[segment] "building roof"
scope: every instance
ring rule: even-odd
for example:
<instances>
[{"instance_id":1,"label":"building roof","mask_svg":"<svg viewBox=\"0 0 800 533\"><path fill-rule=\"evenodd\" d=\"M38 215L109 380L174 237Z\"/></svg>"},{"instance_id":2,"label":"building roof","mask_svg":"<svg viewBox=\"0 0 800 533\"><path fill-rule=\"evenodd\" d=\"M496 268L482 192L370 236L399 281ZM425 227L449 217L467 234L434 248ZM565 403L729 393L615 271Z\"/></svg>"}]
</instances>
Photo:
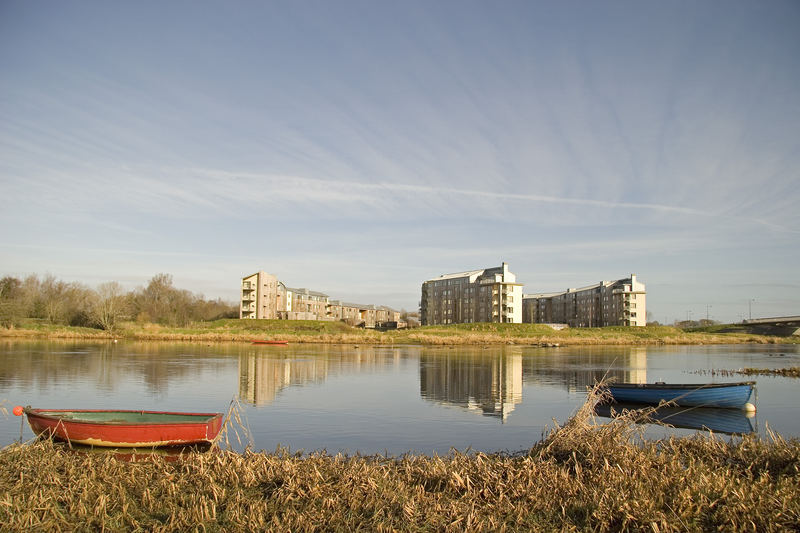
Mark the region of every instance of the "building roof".
<instances>
[{"instance_id":1,"label":"building roof","mask_svg":"<svg viewBox=\"0 0 800 533\"><path fill-rule=\"evenodd\" d=\"M523 299L540 298L549 298L557 296L566 293L563 291L561 292L542 293L530 294L523 294Z\"/></svg>"},{"instance_id":2,"label":"building roof","mask_svg":"<svg viewBox=\"0 0 800 533\"><path fill-rule=\"evenodd\" d=\"M523 294L523 299L528 298L550 298L570 293L576 293L596 289L602 286L607 287L619 284L631 284L631 278L622 278L622 279L610 281L604 281L588 286L577 288L572 288L562 291L546 293Z\"/></svg>"},{"instance_id":3,"label":"building roof","mask_svg":"<svg viewBox=\"0 0 800 533\"><path fill-rule=\"evenodd\" d=\"M484 273L486 269L482 269L480 270L476 270L457 273L446 274L433 278L426 280L427 281L437 281L442 280L462 278L467 277L471 277L474 275L479 275Z\"/></svg>"},{"instance_id":4,"label":"building roof","mask_svg":"<svg viewBox=\"0 0 800 533\"><path fill-rule=\"evenodd\" d=\"M480 277L488 277L508 274L511 279L515 280L515 275L508 270L507 262L503 262L500 266L494 267L490 267L483 269L460 272L456 273L444 274L440 276L426 280L425 282L429 282L454 279L469 278L471 282ZM520 283L515 283L515 281L509 281L505 283L523 285Z\"/></svg>"},{"instance_id":5,"label":"building roof","mask_svg":"<svg viewBox=\"0 0 800 533\"><path fill-rule=\"evenodd\" d=\"M312 296L325 297L327 299L328 295L321 292L315 291L310 290L305 288L292 288L286 287L287 291L290 291L295 294L302 294Z\"/></svg>"}]
</instances>

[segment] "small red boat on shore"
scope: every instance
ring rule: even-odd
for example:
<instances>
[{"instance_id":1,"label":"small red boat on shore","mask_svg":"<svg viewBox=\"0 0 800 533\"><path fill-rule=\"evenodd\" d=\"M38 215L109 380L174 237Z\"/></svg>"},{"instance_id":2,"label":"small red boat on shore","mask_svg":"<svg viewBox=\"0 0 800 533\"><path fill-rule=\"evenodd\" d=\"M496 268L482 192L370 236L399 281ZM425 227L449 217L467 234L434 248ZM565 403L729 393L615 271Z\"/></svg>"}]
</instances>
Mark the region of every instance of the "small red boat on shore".
<instances>
[{"instance_id":1,"label":"small red boat on shore","mask_svg":"<svg viewBox=\"0 0 800 533\"><path fill-rule=\"evenodd\" d=\"M289 341L281 340L253 340L252 339L251 344L262 345L287 345Z\"/></svg>"},{"instance_id":2,"label":"small red boat on shore","mask_svg":"<svg viewBox=\"0 0 800 533\"><path fill-rule=\"evenodd\" d=\"M28 422L35 434L84 445L108 447L135 448L170 446L182 446L194 444L209 444L213 442L221 430L223 422L223 413L195 413L119 410L80 410L58 409L36 409L28 407L14 410L15 414L27 414Z\"/></svg>"}]
</instances>

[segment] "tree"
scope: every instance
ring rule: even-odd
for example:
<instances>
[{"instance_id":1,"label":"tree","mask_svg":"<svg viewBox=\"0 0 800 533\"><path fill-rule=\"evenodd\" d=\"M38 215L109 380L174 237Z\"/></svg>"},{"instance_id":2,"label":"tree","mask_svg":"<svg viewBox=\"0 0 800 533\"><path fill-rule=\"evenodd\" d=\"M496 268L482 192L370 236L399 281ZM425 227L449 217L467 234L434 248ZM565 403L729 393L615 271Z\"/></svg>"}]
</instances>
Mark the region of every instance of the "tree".
<instances>
[{"instance_id":1,"label":"tree","mask_svg":"<svg viewBox=\"0 0 800 533\"><path fill-rule=\"evenodd\" d=\"M116 282L109 282L100 285L92 296L89 311L89 316L93 324L107 331L113 331L119 321L129 313L129 297L125 294L121 285Z\"/></svg>"},{"instance_id":2,"label":"tree","mask_svg":"<svg viewBox=\"0 0 800 533\"><path fill-rule=\"evenodd\" d=\"M151 321L159 323L168 322L170 293L175 290L172 285L172 276L165 273L160 273L152 277L147 286L143 289L134 297L136 312L137 316L147 316Z\"/></svg>"},{"instance_id":3,"label":"tree","mask_svg":"<svg viewBox=\"0 0 800 533\"><path fill-rule=\"evenodd\" d=\"M20 324L21 319L25 317L24 295L22 281L14 277L6 276L0 280L0 326L8 328L11 328Z\"/></svg>"},{"instance_id":4,"label":"tree","mask_svg":"<svg viewBox=\"0 0 800 533\"><path fill-rule=\"evenodd\" d=\"M110 330L116 327L119 321L133 316L139 322L154 322L172 325L185 325L193 321L211 320L238 317L238 305L220 300L208 300L189 291L175 288L170 274L163 273L153 276L146 287L126 293L118 282L103 283L95 291L77 282L67 283L49 274L40 280L35 274L22 280L9 276L0 279L0 327L15 327L26 317L44 319L54 324L97 327Z\"/></svg>"}]
</instances>

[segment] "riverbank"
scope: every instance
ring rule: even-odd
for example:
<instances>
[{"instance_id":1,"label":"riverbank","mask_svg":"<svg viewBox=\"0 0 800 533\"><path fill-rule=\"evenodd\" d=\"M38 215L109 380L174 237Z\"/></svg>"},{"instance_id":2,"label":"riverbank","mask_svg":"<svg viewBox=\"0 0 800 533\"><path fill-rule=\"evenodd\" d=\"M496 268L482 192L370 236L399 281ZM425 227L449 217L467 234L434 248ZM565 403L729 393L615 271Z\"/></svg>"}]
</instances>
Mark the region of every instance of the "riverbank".
<instances>
[{"instance_id":1,"label":"riverbank","mask_svg":"<svg viewBox=\"0 0 800 533\"><path fill-rule=\"evenodd\" d=\"M406 330L381 331L351 327L341 322L316 321L250 320L228 319L194 323L187 327L171 327L154 324L124 323L112 332L89 328L52 325L41 321L27 320L18 328L0 328L0 338L107 339L146 341L247 342L257 339L281 340L296 343L355 344L480 345L529 345L552 346L585 345L679 345L758 343L765 344L800 343L800 336L784 337L752 334L747 332L701 331L687 331L667 326L585 328L569 328L558 330L539 324L460 324L444 326L428 326Z\"/></svg>"},{"instance_id":2,"label":"riverbank","mask_svg":"<svg viewBox=\"0 0 800 533\"><path fill-rule=\"evenodd\" d=\"M221 450L174 457L153 455L136 462L117 460L112 454L76 453L47 441L11 446L0 452L0 520L8 530L41 531L45 530L260 531L465 531L637 530L656 531L785 531L800 528L800 442L776 437L768 441L752 435L737 440L704 435L640 443L634 421L623 417L598 426L591 423L592 399L567 423L529 451L515 455L451 454L445 457L407 456L398 457L329 455L321 452L299 457L284 451L240 454Z\"/></svg>"}]
</instances>

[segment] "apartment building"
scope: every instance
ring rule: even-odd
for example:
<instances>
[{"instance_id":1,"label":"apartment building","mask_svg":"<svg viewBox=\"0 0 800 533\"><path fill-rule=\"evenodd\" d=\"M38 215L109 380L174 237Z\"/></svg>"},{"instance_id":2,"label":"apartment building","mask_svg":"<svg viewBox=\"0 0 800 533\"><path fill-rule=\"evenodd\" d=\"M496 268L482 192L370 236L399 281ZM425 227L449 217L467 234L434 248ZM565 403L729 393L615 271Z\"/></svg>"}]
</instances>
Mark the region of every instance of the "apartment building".
<instances>
[{"instance_id":1,"label":"apartment building","mask_svg":"<svg viewBox=\"0 0 800 533\"><path fill-rule=\"evenodd\" d=\"M281 285L276 276L260 271L242 278L241 287L240 318L257 319L273 319L278 318L279 304L279 289Z\"/></svg>"},{"instance_id":2,"label":"apartment building","mask_svg":"<svg viewBox=\"0 0 800 533\"><path fill-rule=\"evenodd\" d=\"M361 318L361 306L357 304L346 303L338 300L330 301L330 312L333 319L338 320L344 320L350 322L358 322Z\"/></svg>"},{"instance_id":3,"label":"apartment building","mask_svg":"<svg viewBox=\"0 0 800 533\"><path fill-rule=\"evenodd\" d=\"M522 284L516 282L516 276L509 271L507 263L503 262L501 266L497 267L443 275L426 281L422 285L422 292L420 306L421 325L429 325L483 322L522 323Z\"/></svg>"},{"instance_id":4,"label":"apartment building","mask_svg":"<svg viewBox=\"0 0 800 533\"><path fill-rule=\"evenodd\" d=\"M329 320L348 320L371 328L382 323L400 321L400 313L386 306L352 304L330 299L327 294L305 288L288 288L273 275L261 271L242 278L240 310L240 318L245 319Z\"/></svg>"},{"instance_id":5,"label":"apartment building","mask_svg":"<svg viewBox=\"0 0 800 533\"><path fill-rule=\"evenodd\" d=\"M638 281L634 273L630 277L613 281L602 281L597 284L580 288L570 288L565 291L524 295L522 305L523 321L527 323L552 323L567 324L571 327L636 326L646 326L646 291L645 284Z\"/></svg>"},{"instance_id":6,"label":"apartment building","mask_svg":"<svg viewBox=\"0 0 800 533\"><path fill-rule=\"evenodd\" d=\"M288 312L303 313L308 313L317 317L317 319L323 319L329 316L329 295L304 288L286 288L286 292L290 295L291 303L291 307L287 309Z\"/></svg>"}]
</instances>

